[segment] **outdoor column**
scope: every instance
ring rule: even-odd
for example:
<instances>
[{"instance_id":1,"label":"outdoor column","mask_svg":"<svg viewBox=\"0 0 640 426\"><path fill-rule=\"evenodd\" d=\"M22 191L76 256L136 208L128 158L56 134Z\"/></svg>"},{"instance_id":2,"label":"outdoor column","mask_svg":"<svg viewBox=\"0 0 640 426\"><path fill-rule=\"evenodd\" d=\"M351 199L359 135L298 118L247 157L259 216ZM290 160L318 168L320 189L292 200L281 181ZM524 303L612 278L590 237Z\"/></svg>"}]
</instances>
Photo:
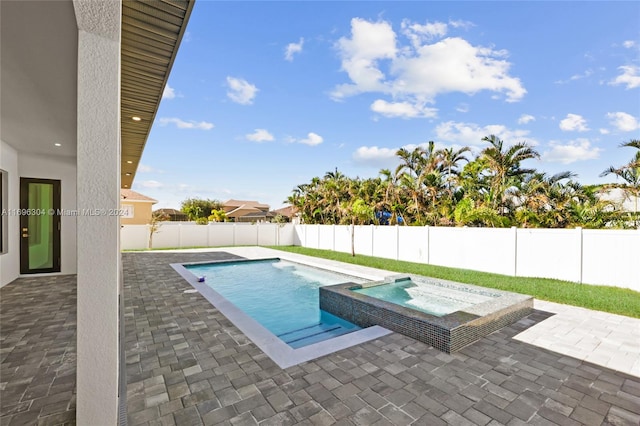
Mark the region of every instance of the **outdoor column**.
<instances>
[{"instance_id":1,"label":"outdoor column","mask_svg":"<svg viewBox=\"0 0 640 426\"><path fill-rule=\"evenodd\" d=\"M86 0L73 0L78 27L77 160L77 206L79 213L77 220L78 263L77 288L77 425L116 425L118 421L119 337L119 295L121 282L119 241L120 229L118 216L108 214L109 209L119 209L120 192L120 53L121 2L117 0L100 1Z\"/></svg>"}]
</instances>

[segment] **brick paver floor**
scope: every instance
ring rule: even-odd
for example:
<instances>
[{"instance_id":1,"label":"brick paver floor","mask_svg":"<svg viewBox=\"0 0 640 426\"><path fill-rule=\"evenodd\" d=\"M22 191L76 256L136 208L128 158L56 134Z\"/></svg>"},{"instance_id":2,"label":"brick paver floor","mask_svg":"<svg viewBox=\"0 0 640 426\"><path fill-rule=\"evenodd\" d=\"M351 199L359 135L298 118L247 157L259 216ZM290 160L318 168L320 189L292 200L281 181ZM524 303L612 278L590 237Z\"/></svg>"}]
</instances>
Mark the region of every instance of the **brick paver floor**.
<instances>
[{"instance_id":1,"label":"brick paver floor","mask_svg":"<svg viewBox=\"0 0 640 426\"><path fill-rule=\"evenodd\" d=\"M75 422L76 348L76 276L53 276L44 278L20 278L0 289L0 425L55 425Z\"/></svg>"},{"instance_id":2,"label":"brick paver floor","mask_svg":"<svg viewBox=\"0 0 640 426\"><path fill-rule=\"evenodd\" d=\"M227 253L124 253L126 353L128 421L129 425L200 425L204 424L259 425L411 425L635 425L640 424L640 378L517 340L512 337L554 316L538 309L532 315L481 340L450 356L397 333L282 370L198 293L185 292L192 288L168 264L233 257ZM75 423L75 277L48 277L20 279L0 289L0 425Z\"/></svg>"},{"instance_id":3,"label":"brick paver floor","mask_svg":"<svg viewBox=\"0 0 640 426\"><path fill-rule=\"evenodd\" d=\"M553 315L540 310L451 356L397 333L282 370L199 294L184 292L192 288L170 268L169 263L205 260L222 257L224 253L124 253L126 315L126 335L129 424L198 425L204 424L267 425L313 424L318 425L515 425L526 424L549 425L638 425L640 421L640 378L618 372L513 339L515 335Z\"/></svg>"}]
</instances>

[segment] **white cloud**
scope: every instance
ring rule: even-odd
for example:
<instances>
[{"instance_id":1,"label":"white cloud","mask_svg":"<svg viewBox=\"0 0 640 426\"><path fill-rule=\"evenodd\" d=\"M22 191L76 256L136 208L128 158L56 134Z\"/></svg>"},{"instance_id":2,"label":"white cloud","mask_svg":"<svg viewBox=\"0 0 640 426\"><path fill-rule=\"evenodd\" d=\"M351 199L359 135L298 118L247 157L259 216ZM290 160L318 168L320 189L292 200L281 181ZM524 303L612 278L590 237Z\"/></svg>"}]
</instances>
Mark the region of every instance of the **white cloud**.
<instances>
[{"instance_id":1,"label":"white cloud","mask_svg":"<svg viewBox=\"0 0 640 426\"><path fill-rule=\"evenodd\" d=\"M243 79L228 76L226 80L230 91L227 91L227 96L233 101L239 104L245 105L249 105L253 103L253 100L259 90L256 86Z\"/></svg>"},{"instance_id":2,"label":"white cloud","mask_svg":"<svg viewBox=\"0 0 640 426\"><path fill-rule=\"evenodd\" d=\"M589 77L589 76L593 75L593 72L590 68L583 73L581 74L576 74L571 76L569 80L573 81Z\"/></svg>"},{"instance_id":3,"label":"white cloud","mask_svg":"<svg viewBox=\"0 0 640 426\"><path fill-rule=\"evenodd\" d=\"M631 89L635 88L640 87L640 67L632 65L626 66L621 66L617 68L622 71L622 74L617 77L613 80L608 83L611 85L626 85L626 89Z\"/></svg>"},{"instance_id":4,"label":"white cloud","mask_svg":"<svg viewBox=\"0 0 640 426\"><path fill-rule=\"evenodd\" d=\"M324 141L323 137L315 133L312 132L308 133L307 138L299 140L297 142L311 146L315 146L320 144Z\"/></svg>"},{"instance_id":5,"label":"white cloud","mask_svg":"<svg viewBox=\"0 0 640 426\"><path fill-rule=\"evenodd\" d=\"M623 42L623 47L628 48L632 48L637 45L636 41L632 40L627 40Z\"/></svg>"},{"instance_id":6,"label":"white cloud","mask_svg":"<svg viewBox=\"0 0 640 426\"><path fill-rule=\"evenodd\" d=\"M275 137L271 134L265 129L254 129L256 130L252 133L245 135L247 140L248 140L256 142L262 142L273 141Z\"/></svg>"},{"instance_id":7,"label":"white cloud","mask_svg":"<svg viewBox=\"0 0 640 426\"><path fill-rule=\"evenodd\" d=\"M176 96L175 91L176 90L168 85L170 84L167 84L164 89L162 96L162 99L174 99Z\"/></svg>"},{"instance_id":8,"label":"white cloud","mask_svg":"<svg viewBox=\"0 0 640 426\"><path fill-rule=\"evenodd\" d=\"M519 124L527 124L530 122L535 121L535 117L531 115L527 114L522 114L519 118L517 122Z\"/></svg>"},{"instance_id":9,"label":"white cloud","mask_svg":"<svg viewBox=\"0 0 640 426\"><path fill-rule=\"evenodd\" d=\"M436 135L438 140L445 142L457 143L463 146L472 145L485 145L481 138L491 135L495 135L509 145L525 141L532 146L539 145L535 139L528 137L530 131L521 129L508 129L506 126L497 124L482 126L472 123L448 121L440 124L435 128Z\"/></svg>"},{"instance_id":10,"label":"white cloud","mask_svg":"<svg viewBox=\"0 0 640 426\"><path fill-rule=\"evenodd\" d=\"M352 155L352 159L359 164L379 168L388 168L393 169L399 164L399 160L395 153L401 148L390 148L374 146L360 146ZM407 144L401 147L410 152L418 148L428 149L429 142L425 143L417 144ZM450 147L454 149L459 149L463 146L459 144L444 145L436 142L435 149L441 149L446 147Z\"/></svg>"},{"instance_id":11,"label":"white cloud","mask_svg":"<svg viewBox=\"0 0 640 426\"><path fill-rule=\"evenodd\" d=\"M575 114L568 113L566 118L560 121L559 126L561 130L566 131L575 131L582 132L590 130L587 126L586 121L582 116Z\"/></svg>"},{"instance_id":12,"label":"white cloud","mask_svg":"<svg viewBox=\"0 0 640 426\"><path fill-rule=\"evenodd\" d=\"M608 129L604 128L600 128L599 130L600 134L601 134L605 135L610 133L610 131Z\"/></svg>"},{"instance_id":13,"label":"white cloud","mask_svg":"<svg viewBox=\"0 0 640 426\"><path fill-rule=\"evenodd\" d=\"M589 69L584 72L585 73L572 75L569 79L565 80L560 80L554 82L557 84L565 84L570 82L586 78L592 75L593 75L593 70Z\"/></svg>"},{"instance_id":14,"label":"white cloud","mask_svg":"<svg viewBox=\"0 0 640 426\"><path fill-rule=\"evenodd\" d=\"M213 123L203 121L199 122L193 121L194 120L189 121L185 121L181 119L177 118L159 118L159 125L165 126L170 123L174 124L180 129L192 129L209 130L215 127Z\"/></svg>"},{"instance_id":15,"label":"white cloud","mask_svg":"<svg viewBox=\"0 0 640 426\"><path fill-rule=\"evenodd\" d=\"M398 162L395 155L397 149L373 146L369 147L365 146L360 146L352 155L352 157L355 162L360 164L378 168L393 168Z\"/></svg>"},{"instance_id":16,"label":"white cloud","mask_svg":"<svg viewBox=\"0 0 640 426\"><path fill-rule=\"evenodd\" d=\"M383 59L393 59L396 54L396 35L389 23L385 22L371 22L358 18L352 18L351 23L351 38L341 37L337 43L342 61L342 70L346 71L354 84L346 84L338 86L332 95L335 99L339 99L362 92L375 91L387 92L388 89L383 81L385 76L377 67L377 61Z\"/></svg>"},{"instance_id":17,"label":"white cloud","mask_svg":"<svg viewBox=\"0 0 640 426\"><path fill-rule=\"evenodd\" d=\"M627 113L623 112L615 112L613 113L607 113L606 117L607 116L610 120L610 124L620 131L628 132L640 129L640 124L637 119L633 116Z\"/></svg>"},{"instance_id":18,"label":"white cloud","mask_svg":"<svg viewBox=\"0 0 640 426\"><path fill-rule=\"evenodd\" d=\"M342 68L349 75L350 83L338 85L331 94L336 101L359 93L374 92L392 95L394 102L403 101L422 104L434 101L437 96L444 93L459 92L471 95L483 90L504 94L508 102L518 101L527 93L519 79L509 75L510 63L506 61L507 51L473 45L460 37L451 37L429 44L427 39L446 34L447 24L439 23L415 24L403 20L402 30L411 40L410 46L398 44L396 34L389 23L384 21L371 22L355 17L351 22L351 35L340 39L336 45L342 62Z\"/></svg>"},{"instance_id":19,"label":"white cloud","mask_svg":"<svg viewBox=\"0 0 640 426\"><path fill-rule=\"evenodd\" d=\"M302 52L304 42L304 38L300 38L299 42L297 43L289 43L285 49L285 58L286 60L291 62L294 58L294 54Z\"/></svg>"},{"instance_id":20,"label":"white cloud","mask_svg":"<svg viewBox=\"0 0 640 426\"><path fill-rule=\"evenodd\" d=\"M448 31L448 27L446 23L440 22L426 22L424 25L416 23L412 23L409 19L404 19L401 24L401 28L403 33L411 42L414 47L418 48L425 42L445 36Z\"/></svg>"},{"instance_id":21,"label":"white cloud","mask_svg":"<svg viewBox=\"0 0 640 426\"><path fill-rule=\"evenodd\" d=\"M548 142L551 149L544 152L541 157L542 160L548 162L558 162L564 164L570 164L579 161L590 160L599 158L600 153L602 149L597 147L593 147L588 139L583 138L579 138L564 144L554 141Z\"/></svg>"},{"instance_id":22,"label":"white cloud","mask_svg":"<svg viewBox=\"0 0 640 426\"><path fill-rule=\"evenodd\" d=\"M473 46L465 40L460 38L447 38L432 45L424 45L412 56L400 57L395 60L392 69L398 74L398 78L393 82L393 92L402 95L414 96L426 100L432 100L439 94L451 92L462 92L470 95L482 90L489 90L495 92L506 92L507 101L516 101L521 99L526 92L519 79L508 76L509 63L502 59L504 52L481 47Z\"/></svg>"},{"instance_id":23,"label":"white cloud","mask_svg":"<svg viewBox=\"0 0 640 426\"><path fill-rule=\"evenodd\" d=\"M429 108L424 105L414 104L407 102L388 102L384 100L378 99L370 105L371 110L386 117L398 117L408 119L408 118L429 117L435 117L438 110L435 108Z\"/></svg>"},{"instance_id":24,"label":"white cloud","mask_svg":"<svg viewBox=\"0 0 640 426\"><path fill-rule=\"evenodd\" d=\"M146 180L148 181L143 181L137 184L137 186L144 188L150 189L151 188L155 189L156 188L160 188L164 187L164 184L160 182L153 180Z\"/></svg>"},{"instance_id":25,"label":"white cloud","mask_svg":"<svg viewBox=\"0 0 640 426\"><path fill-rule=\"evenodd\" d=\"M465 103L461 103L456 107L456 111L463 113L467 113L470 109L469 105Z\"/></svg>"},{"instance_id":26,"label":"white cloud","mask_svg":"<svg viewBox=\"0 0 640 426\"><path fill-rule=\"evenodd\" d=\"M475 24L469 21L457 20L449 20L449 25L454 28L461 28L467 30L475 26Z\"/></svg>"}]
</instances>

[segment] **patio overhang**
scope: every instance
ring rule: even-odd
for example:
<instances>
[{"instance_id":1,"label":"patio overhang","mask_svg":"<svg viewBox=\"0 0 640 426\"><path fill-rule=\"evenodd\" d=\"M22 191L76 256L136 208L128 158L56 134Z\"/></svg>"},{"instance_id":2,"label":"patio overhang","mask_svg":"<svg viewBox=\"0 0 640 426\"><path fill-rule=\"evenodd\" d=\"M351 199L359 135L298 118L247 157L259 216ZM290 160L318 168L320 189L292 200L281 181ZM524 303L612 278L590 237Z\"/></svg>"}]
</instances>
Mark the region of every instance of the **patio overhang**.
<instances>
[{"instance_id":1,"label":"patio overhang","mask_svg":"<svg viewBox=\"0 0 640 426\"><path fill-rule=\"evenodd\" d=\"M194 0L156 0L152 1L122 1L121 62L121 187L131 188L142 154L160 103L173 64L195 2Z\"/></svg>"}]
</instances>

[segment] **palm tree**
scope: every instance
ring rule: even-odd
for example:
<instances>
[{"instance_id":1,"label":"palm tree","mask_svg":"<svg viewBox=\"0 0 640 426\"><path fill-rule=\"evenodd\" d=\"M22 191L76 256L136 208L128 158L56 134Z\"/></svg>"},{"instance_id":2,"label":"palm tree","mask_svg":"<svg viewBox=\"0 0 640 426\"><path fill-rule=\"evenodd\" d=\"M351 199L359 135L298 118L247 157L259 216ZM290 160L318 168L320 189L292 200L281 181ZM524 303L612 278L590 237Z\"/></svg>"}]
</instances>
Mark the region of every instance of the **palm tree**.
<instances>
[{"instance_id":1,"label":"palm tree","mask_svg":"<svg viewBox=\"0 0 640 426\"><path fill-rule=\"evenodd\" d=\"M421 149L422 154L419 160L418 167L419 165L419 171L423 173L430 173L440 168L442 163L441 151L435 149L435 141L429 141L426 148Z\"/></svg>"},{"instance_id":2,"label":"palm tree","mask_svg":"<svg viewBox=\"0 0 640 426\"><path fill-rule=\"evenodd\" d=\"M390 225L394 225L400 223L407 225L402 213L405 205L401 199L397 176L388 169L381 169L380 174L384 179L381 183L384 189L382 205L384 211L388 211L391 215L389 222Z\"/></svg>"},{"instance_id":3,"label":"palm tree","mask_svg":"<svg viewBox=\"0 0 640 426\"><path fill-rule=\"evenodd\" d=\"M417 176L420 163L424 151L421 147L416 147L413 151L409 151L405 148L401 148L396 151L396 156L400 157L401 163L395 170L396 175L401 175L406 169L411 175Z\"/></svg>"},{"instance_id":4,"label":"palm tree","mask_svg":"<svg viewBox=\"0 0 640 426\"><path fill-rule=\"evenodd\" d=\"M631 167L637 168L640 167L640 140L636 140L634 139L620 145L622 147L633 147L637 149L638 149L638 151L635 156L628 165Z\"/></svg>"},{"instance_id":5,"label":"palm tree","mask_svg":"<svg viewBox=\"0 0 640 426\"><path fill-rule=\"evenodd\" d=\"M401 194L407 199L406 209L407 213L412 213L411 223L420 225L424 224L423 216L423 212L425 212L425 205L423 199L422 183L419 177L415 177L405 173L400 176L400 181Z\"/></svg>"},{"instance_id":6,"label":"palm tree","mask_svg":"<svg viewBox=\"0 0 640 426\"><path fill-rule=\"evenodd\" d=\"M620 147L632 147L638 149L638 150L632 158L629 163L618 168L611 166L599 175L602 177L612 174L616 176L616 178L621 178L625 183L619 186L625 193L627 198L634 197L634 208L633 217L634 227L638 228L640 225L640 218L638 210L638 199L640 196L640 140L631 140L631 141L621 144Z\"/></svg>"},{"instance_id":7,"label":"palm tree","mask_svg":"<svg viewBox=\"0 0 640 426\"><path fill-rule=\"evenodd\" d=\"M563 228L572 223L570 209L573 204L580 203L585 199L581 185L571 180L576 174L566 171L550 176L543 172L533 173L524 180L522 186L517 192L519 206L516 210L515 217L525 227L530 226L554 228Z\"/></svg>"},{"instance_id":8,"label":"palm tree","mask_svg":"<svg viewBox=\"0 0 640 426\"><path fill-rule=\"evenodd\" d=\"M504 142L493 135L481 139L491 145L481 152L481 155L487 162L489 170L491 183L491 191L493 194L492 207L498 209L499 214L504 215L506 208L507 191L519 181L523 176L534 172L534 169L522 169L519 164L526 159L539 158L539 153L536 151L525 142L518 143L506 149L504 147Z\"/></svg>"},{"instance_id":9,"label":"palm tree","mask_svg":"<svg viewBox=\"0 0 640 426\"><path fill-rule=\"evenodd\" d=\"M374 209L361 198L355 198L344 202L343 207L345 214L349 219L351 226L351 242L352 256L355 256L355 226L359 224L367 224L373 220L374 220Z\"/></svg>"},{"instance_id":10,"label":"palm tree","mask_svg":"<svg viewBox=\"0 0 640 426\"><path fill-rule=\"evenodd\" d=\"M465 154L471 150L466 146L454 151L452 147L441 150L440 155L442 168L446 175L447 186L450 191L451 189L451 185L455 175L456 178L459 175L458 164L463 161L469 161Z\"/></svg>"}]
</instances>

